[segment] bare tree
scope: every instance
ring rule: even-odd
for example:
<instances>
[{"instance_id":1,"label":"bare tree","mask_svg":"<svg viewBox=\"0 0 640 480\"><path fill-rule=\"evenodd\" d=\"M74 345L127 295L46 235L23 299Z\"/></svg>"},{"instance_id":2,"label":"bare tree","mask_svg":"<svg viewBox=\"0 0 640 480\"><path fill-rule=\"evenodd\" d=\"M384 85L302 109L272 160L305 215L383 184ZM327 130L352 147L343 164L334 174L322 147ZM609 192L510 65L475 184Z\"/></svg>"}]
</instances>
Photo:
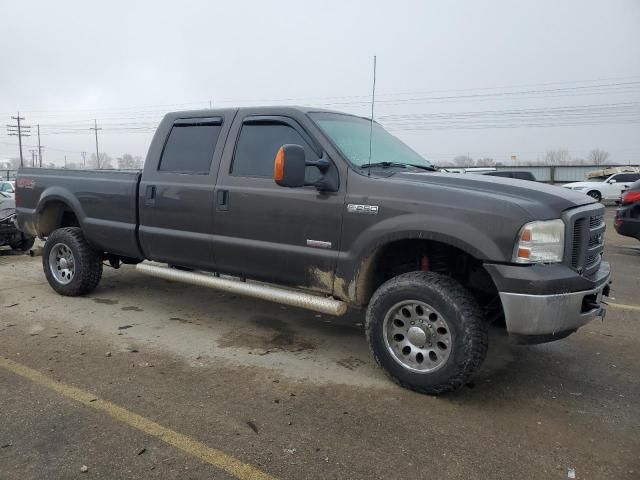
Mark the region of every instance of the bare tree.
<instances>
[{"instance_id":1,"label":"bare tree","mask_svg":"<svg viewBox=\"0 0 640 480\"><path fill-rule=\"evenodd\" d=\"M558 149L556 150L548 150L545 154L543 158L543 164L548 165L560 165L569 164L571 161L571 157L567 149Z\"/></svg>"},{"instance_id":2,"label":"bare tree","mask_svg":"<svg viewBox=\"0 0 640 480\"><path fill-rule=\"evenodd\" d=\"M609 156L608 152L601 149L596 148L589 153L588 158L589 162L594 165L600 165L604 164L607 160Z\"/></svg>"},{"instance_id":3,"label":"bare tree","mask_svg":"<svg viewBox=\"0 0 640 480\"><path fill-rule=\"evenodd\" d=\"M491 158L487 157L485 158L479 159L476 161L476 165L480 167L490 167L495 166L495 160Z\"/></svg>"},{"instance_id":4,"label":"bare tree","mask_svg":"<svg viewBox=\"0 0 640 480\"><path fill-rule=\"evenodd\" d=\"M20 158L15 157L10 159L10 168L13 169L18 169L20 166Z\"/></svg>"},{"instance_id":5,"label":"bare tree","mask_svg":"<svg viewBox=\"0 0 640 480\"><path fill-rule=\"evenodd\" d=\"M459 167L468 167L472 166L476 163L475 162L471 157L464 155L458 155L460 156L456 156L453 160L454 165L458 166Z\"/></svg>"},{"instance_id":6,"label":"bare tree","mask_svg":"<svg viewBox=\"0 0 640 480\"><path fill-rule=\"evenodd\" d=\"M123 154L122 157L117 157L118 168L123 169L138 169L142 168L143 164L142 157L138 156L133 156L129 154Z\"/></svg>"},{"instance_id":7,"label":"bare tree","mask_svg":"<svg viewBox=\"0 0 640 480\"><path fill-rule=\"evenodd\" d=\"M88 162L89 166L93 168L102 169L109 169L113 168L113 159L109 155L102 151L100 154L99 163L96 159L96 155L92 154Z\"/></svg>"}]
</instances>

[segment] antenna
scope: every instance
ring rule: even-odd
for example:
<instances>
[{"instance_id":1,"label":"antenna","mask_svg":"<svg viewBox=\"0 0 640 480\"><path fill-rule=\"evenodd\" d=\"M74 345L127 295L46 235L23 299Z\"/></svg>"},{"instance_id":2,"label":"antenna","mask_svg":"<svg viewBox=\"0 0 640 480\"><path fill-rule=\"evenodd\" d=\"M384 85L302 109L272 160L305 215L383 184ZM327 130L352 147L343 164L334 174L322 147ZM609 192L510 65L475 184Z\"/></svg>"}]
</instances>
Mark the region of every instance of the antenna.
<instances>
[{"instance_id":1,"label":"antenna","mask_svg":"<svg viewBox=\"0 0 640 480\"><path fill-rule=\"evenodd\" d=\"M368 176L370 176L371 171L370 167L371 163L372 151L372 138L374 118L375 93L376 79L376 57L374 54L373 61L373 83L372 90L371 113L370 124L369 147L369 157L368 162L369 168L367 168Z\"/></svg>"}]
</instances>

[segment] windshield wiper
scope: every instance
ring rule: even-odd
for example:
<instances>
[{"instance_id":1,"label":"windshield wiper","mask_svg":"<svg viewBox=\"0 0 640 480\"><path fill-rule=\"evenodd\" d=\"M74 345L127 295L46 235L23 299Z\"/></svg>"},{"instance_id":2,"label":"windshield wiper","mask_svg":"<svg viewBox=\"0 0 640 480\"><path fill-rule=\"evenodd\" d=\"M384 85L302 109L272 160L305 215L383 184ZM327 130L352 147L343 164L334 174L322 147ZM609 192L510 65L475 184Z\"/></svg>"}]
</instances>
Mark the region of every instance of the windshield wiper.
<instances>
[{"instance_id":1,"label":"windshield wiper","mask_svg":"<svg viewBox=\"0 0 640 480\"><path fill-rule=\"evenodd\" d=\"M369 164L361 165L360 168L364 169L368 168L377 167L387 168L392 167L399 167L404 168L411 167L431 171L438 171L435 167L430 166L407 163L399 162L392 162L385 161L381 162L377 162Z\"/></svg>"},{"instance_id":2,"label":"windshield wiper","mask_svg":"<svg viewBox=\"0 0 640 480\"><path fill-rule=\"evenodd\" d=\"M378 162L370 163L363 165L359 167L363 169L367 168L380 167L386 168L393 167L397 167L406 168L407 164L402 163L398 162L392 162L384 161L382 162Z\"/></svg>"},{"instance_id":3,"label":"windshield wiper","mask_svg":"<svg viewBox=\"0 0 640 480\"><path fill-rule=\"evenodd\" d=\"M412 167L430 171L438 171L437 167L424 165L413 164L405 164Z\"/></svg>"}]
</instances>

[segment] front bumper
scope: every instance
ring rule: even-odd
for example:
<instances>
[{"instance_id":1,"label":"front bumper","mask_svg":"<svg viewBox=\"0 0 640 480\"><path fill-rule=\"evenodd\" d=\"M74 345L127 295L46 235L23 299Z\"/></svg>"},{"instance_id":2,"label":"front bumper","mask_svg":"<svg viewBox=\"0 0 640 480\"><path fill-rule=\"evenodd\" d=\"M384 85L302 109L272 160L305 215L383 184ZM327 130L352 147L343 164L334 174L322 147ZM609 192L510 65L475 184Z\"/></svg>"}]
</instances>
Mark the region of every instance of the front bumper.
<instances>
[{"instance_id":1,"label":"front bumper","mask_svg":"<svg viewBox=\"0 0 640 480\"><path fill-rule=\"evenodd\" d=\"M525 293L499 292L504 312L507 330L509 334L518 337L532 337L528 339L520 339L524 341L542 342L554 340L566 336L597 317L604 317L605 311L601 298L609 295L610 273L609 266L606 262L602 262L594 287L579 291L540 295Z\"/></svg>"},{"instance_id":2,"label":"front bumper","mask_svg":"<svg viewBox=\"0 0 640 480\"><path fill-rule=\"evenodd\" d=\"M490 274L499 293L504 313L508 333L522 343L541 343L555 340L565 337L598 316L604 316L605 311L602 305L602 297L609 295L610 273L610 265L602 260L597 271L589 276L580 275L564 264L521 266L510 264L485 264L485 268Z\"/></svg>"}]
</instances>

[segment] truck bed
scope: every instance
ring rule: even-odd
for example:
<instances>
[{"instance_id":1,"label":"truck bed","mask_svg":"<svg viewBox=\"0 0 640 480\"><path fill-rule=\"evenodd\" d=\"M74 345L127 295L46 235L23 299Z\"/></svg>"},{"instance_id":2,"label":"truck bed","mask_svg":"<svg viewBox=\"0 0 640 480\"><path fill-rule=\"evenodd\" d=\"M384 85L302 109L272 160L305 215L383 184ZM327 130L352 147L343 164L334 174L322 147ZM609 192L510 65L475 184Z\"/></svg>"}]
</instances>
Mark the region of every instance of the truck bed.
<instances>
[{"instance_id":1,"label":"truck bed","mask_svg":"<svg viewBox=\"0 0 640 480\"><path fill-rule=\"evenodd\" d=\"M138 210L138 190L141 175L139 171L45 169L36 168L21 168L16 182L25 187L22 191L18 209L21 229L35 235L46 233L48 215L70 214L59 210L58 206L62 201L71 208L88 241L98 249L133 258L142 258L137 238Z\"/></svg>"}]
</instances>

